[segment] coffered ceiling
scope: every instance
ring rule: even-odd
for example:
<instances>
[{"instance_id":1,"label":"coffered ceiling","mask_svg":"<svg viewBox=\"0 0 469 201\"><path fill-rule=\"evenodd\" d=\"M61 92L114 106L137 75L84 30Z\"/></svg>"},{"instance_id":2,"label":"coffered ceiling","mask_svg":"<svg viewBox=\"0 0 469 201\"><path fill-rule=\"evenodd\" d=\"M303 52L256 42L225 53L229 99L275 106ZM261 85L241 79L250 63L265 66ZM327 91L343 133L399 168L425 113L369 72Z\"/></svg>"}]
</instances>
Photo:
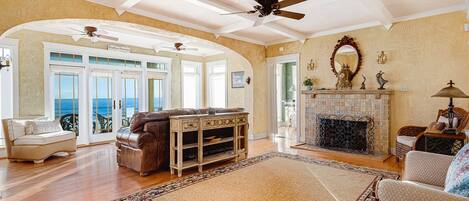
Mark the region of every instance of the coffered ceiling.
<instances>
[{"instance_id":1,"label":"coffered ceiling","mask_svg":"<svg viewBox=\"0 0 469 201\"><path fill-rule=\"evenodd\" d=\"M302 3L287 7L285 10L307 14L302 20L296 20L275 16L267 16L261 25L253 26L257 16L253 14L219 15L225 13L252 10L252 6L258 4L253 0L89 0L89 1L114 8L118 14L129 12L184 26L214 33L217 36L221 35L233 38L265 45L296 40L302 41L306 38L381 25L389 30L394 22L418 18L461 10L469 10L468 0L308 0Z\"/></svg>"}]
</instances>

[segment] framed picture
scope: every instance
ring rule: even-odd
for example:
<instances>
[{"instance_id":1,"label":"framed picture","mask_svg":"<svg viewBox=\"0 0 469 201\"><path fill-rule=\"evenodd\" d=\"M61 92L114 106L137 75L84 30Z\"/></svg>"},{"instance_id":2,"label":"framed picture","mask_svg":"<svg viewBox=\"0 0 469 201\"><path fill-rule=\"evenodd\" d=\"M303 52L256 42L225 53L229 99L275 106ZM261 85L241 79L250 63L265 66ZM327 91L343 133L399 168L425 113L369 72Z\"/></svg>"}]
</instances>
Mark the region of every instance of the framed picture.
<instances>
[{"instance_id":1,"label":"framed picture","mask_svg":"<svg viewBox=\"0 0 469 201\"><path fill-rule=\"evenodd\" d=\"M244 88L244 71L240 71L236 72L232 72L231 81L232 88Z\"/></svg>"}]
</instances>

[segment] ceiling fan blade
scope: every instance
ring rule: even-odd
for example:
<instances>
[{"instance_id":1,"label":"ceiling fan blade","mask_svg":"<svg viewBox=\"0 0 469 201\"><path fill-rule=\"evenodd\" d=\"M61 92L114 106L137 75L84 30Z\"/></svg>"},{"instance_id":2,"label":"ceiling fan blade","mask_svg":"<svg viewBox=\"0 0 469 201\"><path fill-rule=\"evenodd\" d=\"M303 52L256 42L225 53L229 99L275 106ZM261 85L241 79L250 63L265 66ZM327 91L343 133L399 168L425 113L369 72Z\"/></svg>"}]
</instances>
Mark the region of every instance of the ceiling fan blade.
<instances>
[{"instance_id":1,"label":"ceiling fan blade","mask_svg":"<svg viewBox=\"0 0 469 201\"><path fill-rule=\"evenodd\" d=\"M286 7L296 4L306 1L307 0L285 0L281 1L272 5L272 8L277 9L285 8Z\"/></svg>"},{"instance_id":2,"label":"ceiling fan blade","mask_svg":"<svg viewBox=\"0 0 469 201\"><path fill-rule=\"evenodd\" d=\"M258 17L253 26L256 27L262 25L264 20L264 17Z\"/></svg>"},{"instance_id":3,"label":"ceiling fan blade","mask_svg":"<svg viewBox=\"0 0 469 201\"><path fill-rule=\"evenodd\" d=\"M278 10L273 13L275 15L284 17L298 20L302 19L305 15L305 14L293 12L280 10Z\"/></svg>"},{"instance_id":4,"label":"ceiling fan blade","mask_svg":"<svg viewBox=\"0 0 469 201\"><path fill-rule=\"evenodd\" d=\"M109 36L105 35L95 35L99 38L115 41L116 41L120 40L116 37Z\"/></svg>"},{"instance_id":5,"label":"ceiling fan blade","mask_svg":"<svg viewBox=\"0 0 469 201\"><path fill-rule=\"evenodd\" d=\"M238 12L225 13L219 14L222 15L232 15L236 14L249 13L253 13L257 11L240 11Z\"/></svg>"}]
</instances>

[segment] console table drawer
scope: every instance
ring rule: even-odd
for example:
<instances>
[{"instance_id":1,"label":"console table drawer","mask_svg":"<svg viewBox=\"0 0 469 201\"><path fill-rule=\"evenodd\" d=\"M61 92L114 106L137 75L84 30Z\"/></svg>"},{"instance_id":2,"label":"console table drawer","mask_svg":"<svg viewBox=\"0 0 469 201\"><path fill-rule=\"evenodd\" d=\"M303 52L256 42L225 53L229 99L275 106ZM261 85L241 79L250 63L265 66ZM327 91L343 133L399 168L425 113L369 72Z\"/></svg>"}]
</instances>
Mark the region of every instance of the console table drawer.
<instances>
[{"instance_id":1,"label":"console table drawer","mask_svg":"<svg viewBox=\"0 0 469 201\"><path fill-rule=\"evenodd\" d=\"M189 121L182 121L182 127L183 131L197 131L199 128L199 122L197 121L191 120L187 120Z\"/></svg>"},{"instance_id":2,"label":"console table drawer","mask_svg":"<svg viewBox=\"0 0 469 201\"><path fill-rule=\"evenodd\" d=\"M248 122L248 120L247 116L239 116L238 118L237 116L236 122L239 124L244 124Z\"/></svg>"},{"instance_id":3,"label":"console table drawer","mask_svg":"<svg viewBox=\"0 0 469 201\"><path fill-rule=\"evenodd\" d=\"M221 118L219 119L206 119L202 121L202 124L203 128L209 129L216 128L233 127L235 124L235 119L231 118Z\"/></svg>"}]
</instances>

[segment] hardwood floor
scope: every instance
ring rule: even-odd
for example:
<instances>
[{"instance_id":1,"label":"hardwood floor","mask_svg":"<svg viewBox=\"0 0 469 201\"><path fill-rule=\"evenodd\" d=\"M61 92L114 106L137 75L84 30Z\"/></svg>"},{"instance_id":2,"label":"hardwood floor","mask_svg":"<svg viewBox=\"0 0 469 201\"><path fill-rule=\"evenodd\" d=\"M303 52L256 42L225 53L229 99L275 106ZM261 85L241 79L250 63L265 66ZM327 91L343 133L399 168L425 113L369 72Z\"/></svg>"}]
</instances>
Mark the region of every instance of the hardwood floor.
<instances>
[{"instance_id":1,"label":"hardwood floor","mask_svg":"<svg viewBox=\"0 0 469 201\"><path fill-rule=\"evenodd\" d=\"M47 160L44 164L22 163L11 163L7 160L0 160L0 197L6 200L62 200L110 200L118 198L147 187L169 181L178 177L170 175L169 171L164 171L156 172L146 177L140 177L138 173L132 171L125 168L118 168L116 161L116 150L114 144L104 144L95 146L79 148L76 154L70 157L54 157ZM396 163L393 157L383 162L367 160L362 157L352 157L335 153L316 152L293 149L289 148L293 141L288 138L280 138L266 139L251 141L249 145L250 150L249 157L255 156L272 151L276 151L313 157L341 161L356 165L388 170L393 171L400 172L402 168L400 164ZM185 171L184 176L192 173L189 171ZM221 164L217 164L211 167L219 166Z\"/></svg>"}]
</instances>

